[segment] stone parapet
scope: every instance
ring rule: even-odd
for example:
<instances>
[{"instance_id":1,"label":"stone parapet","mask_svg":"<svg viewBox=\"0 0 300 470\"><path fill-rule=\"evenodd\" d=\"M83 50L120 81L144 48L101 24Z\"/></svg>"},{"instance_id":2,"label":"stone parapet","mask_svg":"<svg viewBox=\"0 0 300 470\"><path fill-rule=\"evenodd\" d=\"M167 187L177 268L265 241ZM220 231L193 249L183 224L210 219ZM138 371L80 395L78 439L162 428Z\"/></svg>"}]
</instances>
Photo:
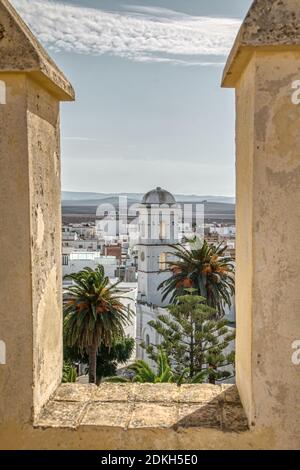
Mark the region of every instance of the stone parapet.
<instances>
[{"instance_id":1,"label":"stone parapet","mask_svg":"<svg viewBox=\"0 0 300 470\"><path fill-rule=\"evenodd\" d=\"M228 432L243 432L248 430L248 424L235 386L188 385L178 386L171 384L104 384L99 387L92 385L66 384L60 387L52 398L44 408L35 423L35 427L48 428L68 428L77 429L81 427L116 427L124 430L141 428L154 429L172 428L175 432L183 428L210 428Z\"/></svg>"},{"instance_id":2,"label":"stone parapet","mask_svg":"<svg viewBox=\"0 0 300 470\"><path fill-rule=\"evenodd\" d=\"M13 73L20 72L29 74L35 80L40 83L42 87L47 88L59 101L74 101L75 94L71 84L47 53L16 11L8 0L0 0L0 72Z\"/></svg>"}]
</instances>

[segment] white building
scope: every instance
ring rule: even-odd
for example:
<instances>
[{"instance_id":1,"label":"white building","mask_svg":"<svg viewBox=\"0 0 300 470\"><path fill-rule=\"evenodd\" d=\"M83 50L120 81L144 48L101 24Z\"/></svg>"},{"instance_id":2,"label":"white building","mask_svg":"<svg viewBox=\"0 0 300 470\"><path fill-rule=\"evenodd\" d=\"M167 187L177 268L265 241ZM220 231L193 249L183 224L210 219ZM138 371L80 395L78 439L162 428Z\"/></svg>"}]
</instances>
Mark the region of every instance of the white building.
<instances>
[{"instance_id":1,"label":"white building","mask_svg":"<svg viewBox=\"0 0 300 470\"><path fill-rule=\"evenodd\" d=\"M140 239L138 246L138 301L149 305L164 306L168 304L168 300L162 301L162 296L158 289L159 285L169 277L169 273L165 271L167 267L167 263L171 258L170 252L171 252L170 244L178 243L178 219L179 209L173 196L159 187L144 196L140 209L139 223Z\"/></svg>"},{"instance_id":2,"label":"white building","mask_svg":"<svg viewBox=\"0 0 300 470\"><path fill-rule=\"evenodd\" d=\"M138 286L136 334L137 342L137 358L145 360L152 366L155 366L149 359L144 349L138 345L142 342L147 345L151 344L156 345L160 343L158 332L149 326L149 322L157 319L158 315L166 315L167 312L166 307L169 303L169 299L162 301L162 292L158 290L159 285L166 279L170 277L170 272L164 272L167 266L166 261L172 259L172 254L167 254L172 251L169 245L178 243L180 236L180 231L178 231L180 212L177 207L174 197L169 193L159 188L144 195L140 211L140 241L138 247ZM233 304L231 309L226 308L226 318L233 323L235 322L235 303L233 298ZM234 342L228 347L228 352L234 348Z\"/></svg>"},{"instance_id":3,"label":"white building","mask_svg":"<svg viewBox=\"0 0 300 470\"><path fill-rule=\"evenodd\" d=\"M142 341L147 344L158 344L159 340L155 331L149 326L149 322L156 319L158 314L166 311L162 308L170 304L168 299L162 300L162 293L158 289L160 284L170 276L170 272L165 272L167 266L166 262L172 259L170 244L178 243L179 234L178 231L178 219L180 211L172 194L160 188L155 189L144 196L140 209L139 223L140 227L140 241L138 245L138 290L137 313L137 334L138 344ZM137 346L137 358L147 360L146 354L143 349Z\"/></svg>"},{"instance_id":4,"label":"white building","mask_svg":"<svg viewBox=\"0 0 300 470\"><path fill-rule=\"evenodd\" d=\"M222 237L235 237L236 235L236 227L234 226L212 226L214 227L210 227L210 232L213 233L217 233Z\"/></svg>"},{"instance_id":5,"label":"white building","mask_svg":"<svg viewBox=\"0 0 300 470\"><path fill-rule=\"evenodd\" d=\"M96 230L95 225L91 224L86 224L83 223L79 224L73 224L63 225L62 230L62 238L64 239L68 239L68 237L72 237L75 233L77 238L82 238L86 239L91 238L96 238Z\"/></svg>"},{"instance_id":6,"label":"white building","mask_svg":"<svg viewBox=\"0 0 300 470\"><path fill-rule=\"evenodd\" d=\"M62 266L63 272L63 276L74 273L76 273L87 267L94 269L100 264L104 267L105 275L110 278L115 278L117 274L119 263L115 256L102 256L100 252L94 251L96 252L72 252L68 254L63 255Z\"/></svg>"},{"instance_id":7,"label":"white building","mask_svg":"<svg viewBox=\"0 0 300 470\"><path fill-rule=\"evenodd\" d=\"M88 251L97 251L102 250L105 243L104 241L100 241L96 239L82 239L77 237L71 238L71 234L68 238L64 238L63 237L62 244L63 253L68 253L70 249L73 251L81 251L79 252Z\"/></svg>"}]
</instances>

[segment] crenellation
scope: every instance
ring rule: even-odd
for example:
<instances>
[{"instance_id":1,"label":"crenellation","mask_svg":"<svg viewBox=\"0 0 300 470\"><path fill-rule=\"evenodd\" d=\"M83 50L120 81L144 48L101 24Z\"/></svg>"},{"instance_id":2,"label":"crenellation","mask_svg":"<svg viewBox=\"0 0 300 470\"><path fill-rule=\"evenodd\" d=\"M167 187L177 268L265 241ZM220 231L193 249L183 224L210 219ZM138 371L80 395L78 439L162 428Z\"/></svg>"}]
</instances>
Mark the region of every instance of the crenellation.
<instances>
[{"instance_id":1,"label":"crenellation","mask_svg":"<svg viewBox=\"0 0 300 470\"><path fill-rule=\"evenodd\" d=\"M60 225L61 221L60 202L60 162L59 101L74 98L71 86L51 61L52 67L42 80L40 63L50 64L47 56L8 1L0 0L0 11L2 38L0 42L0 97L3 104L0 108L0 151L1 177L8 183L1 186L0 201L1 216L5 222L0 231L1 246L3 250L1 277L1 325L6 333L4 339L9 353L9 359L1 372L0 382L2 398L0 408L0 413L7 421L17 419L22 423L31 421L39 412L61 381L62 359L62 329L61 268ZM17 335L11 308L18 319ZM55 83L50 87L51 73L55 73Z\"/></svg>"},{"instance_id":2,"label":"crenellation","mask_svg":"<svg viewBox=\"0 0 300 470\"><path fill-rule=\"evenodd\" d=\"M41 84L42 88L47 89L59 100L64 101L73 101L75 97L74 91L71 85L34 36L30 30L17 13L11 4L9 0L0 0L0 15L1 19L0 36L0 71L4 72L26 73L31 76L34 80Z\"/></svg>"},{"instance_id":3,"label":"crenellation","mask_svg":"<svg viewBox=\"0 0 300 470\"><path fill-rule=\"evenodd\" d=\"M0 353L0 449L7 449L259 449L294 449L300 447L299 368L300 253L294 241L300 230L298 213L300 206L300 174L299 103L293 99L294 84L300 79L300 6L298 0L255 0L240 31L224 72L223 86L236 88L237 178L237 353L236 365L237 385L120 384L83 385L78 383L61 385L63 350L62 331L60 157L60 101L72 101L75 96L72 87L7 0L0 0L0 165L1 171L0 202L1 222L0 307L1 326ZM141 262L150 265L148 247L147 243L140 252ZM150 196L168 198L173 204L172 195L158 188ZM140 298L141 312L152 314L156 310ZM162 273L155 256L155 275ZM160 241L158 251L164 249ZM149 278L154 274L148 268Z\"/></svg>"},{"instance_id":4,"label":"crenellation","mask_svg":"<svg viewBox=\"0 0 300 470\"><path fill-rule=\"evenodd\" d=\"M223 85L235 87L237 99L237 253L236 257L237 263L237 385L249 422L254 428L269 427L277 438L278 446L286 448L298 448L300 443L300 414L297 409L297 390L300 384L299 372L293 365L290 357L291 345L299 328L299 271L300 255L294 248L295 236L299 231L299 218L295 215L300 206L300 151L299 130L300 106L293 101L294 84L300 77L300 31L295 22L299 23L300 13L299 3L292 0L279 1L255 1L243 25L224 73ZM284 295L288 288L290 294Z\"/></svg>"}]
</instances>

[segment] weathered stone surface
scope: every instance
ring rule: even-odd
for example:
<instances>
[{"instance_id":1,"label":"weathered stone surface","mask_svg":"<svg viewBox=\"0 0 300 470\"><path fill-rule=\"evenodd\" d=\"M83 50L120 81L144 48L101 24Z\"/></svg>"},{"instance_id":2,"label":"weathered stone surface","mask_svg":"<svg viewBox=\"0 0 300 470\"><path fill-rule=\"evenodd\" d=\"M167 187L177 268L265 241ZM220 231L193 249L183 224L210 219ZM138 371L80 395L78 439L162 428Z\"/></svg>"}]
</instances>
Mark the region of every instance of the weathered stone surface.
<instances>
[{"instance_id":1,"label":"weathered stone surface","mask_svg":"<svg viewBox=\"0 0 300 470\"><path fill-rule=\"evenodd\" d=\"M48 427L71 428L76 428L81 420L81 416L83 412L86 405L82 403L58 402L52 401L43 410L39 417L38 424L39 427Z\"/></svg>"},{"instance_id":2,"label":"weathered stone surface","mask_svg":"<svg viewBox=\"0 0 300 470\"><path fill-rule=\"evenodd\" d=\"M92 400L96 391L98 390L98 386L91 384L81 384L62 384L58 389L55 394L53 398L54 401L77 402L88 402Z\"/></svg>"},{"instance_id":3,"label":"weathered stone surface","mask_svg":"<svg viewBox=\"0 0 300 470\"><path fill-rule=\"evenodd\" d=\"M84 426L113 427L136 429L145 428L162 429L174 427L174 429L194 427L199 428L221 428L231 431L238 431L247 429L247 422L241 405L236 387L231 385L226 386L202 385L186 385L179 387L173 384L112 384L106 383L98 387L88 384L64 384L60 386L53 398L46 407L36 424L43 426L52 422L58 425L64 402L68 407L71 403L86 405L83 415L81 406L78 410L78 416L73 416L70 422L71 427L76 423L80 423ZM62 415L63 428L67 426L67 418Z\"/></svg>"},{"instance_id":4,"label":"weathered stone surface","mask_svg":"<svg viewBox=\"0 0 300 470\"><path fill-rule=\"evenodd\" d=\"M126 402L131 400L132 398L134 386L129 387L127 384L110 384L106 383L96 387L93 391L92 400L96 401L105 402L120 402L124 401Z\"/></svg>"},{"instance_id":5,"label":"weathered stone surface","mask_svg":"<svg viewBox=\"0 0 300 470\"><path fill-rule=\"evenodd\" d=\"M107 403L95 402L88 405L81 422L82 426L114 427L125 428L128 426L130 419L132 411L132 405L128 403L124 402L119 403L117 402Z\"/></svg>"},{"instance_id":6,"label":"weathered stone surface","mask_svg":"<svg viewBox=\"0 0 300 470\"><path fill-rule=\"evenodd\" d=\"M0 79L6 86L6 104L0 106L0 157L1 175L3 179L9 181L5 191L1 191L0 198L1 217L5 222L0 231L3 265L8 268L0 276L6 280L1 281L0 291L2 302L0 316L4 335L3 339L7 345L8 357L7 363L0 375L0 386L3 397L0 404L0 415L5 416L9 413L11 419L15 415L26 421L32 419L32 410L35 418L61 382L62 356L61 236L60 163L59 103L56 97L40 84L24 73L4 73L0 71ZM15 318L21 319L16 334ZM11 313L10 308L15 312L15 317Z\"/></svg>"},{"instance_id":7,"label":"weathered stone surface","mask_svg":"<svg viewBox=\"0 0 300 470\"><path fill-rule=\"evenodd\" d=\"M0 405L0 420L6 422L16 420L20 423L32 423L60 384L63 358L62 343L61 240L61 185L60 162L60 101L74 99L74 93L70 84L49 57L7 0L0 0L0 78L2 94L0 108L0 157L1 177L4 182L5 191L0 191L0 205L1 219L6 221L1 227L0 238L2 265L0 269L1 327L7 349L7 362L0 375L1 400Z\"/></svg>"},{"instance_id":8,"label":"weathered stone surface","mask_svg":"<svg viewBox=\"0 0 300 470\"><path fill-rule=\"evenodd\" d=\"M226 65L223 76L223 85L231 87L235 85L241 72L246 65L250 57L254 50L260 50L264 48L270 50L280 47L286 50L296 48L300 48L300 30L299 26L300 20L299 0L255 0L252 5L241 27Z\"/></svg>"},{"instance_id":9,"label":"weathered stone surface","mask_svg":"<svg viewBox=\"0 0 300 470\"><path fill-rule=\"evenodd\" d=\"M230 401L225 401L225 392L232 393L232 386L224 387L205 385L198 385L191 387L185 387L184 394L187 402L179 402L177 394L180 389L175 385L157 384L143 384L137 387L131 384L104 384L98 388L92 385L72 384L63 384L43 410L40 416L35 423L35 438L31 442L37 442L38 449L42 442L46 442L43 448L58 448L56 437L62 439L63 448L92 449L168 449L249 448L248 438L252 442L241 405ZM166 390L175 400L165 401ZM203 401L193 402L202 395ZM235 440L236 436L241 436L240 442ZM43 430L44 434L40 437L39 430ZM155 389L158 393L155 401ZM23 447L27 441L22 440ZM46 432L49 438L45 441ZM208 402L208 394L212 398ZM2 440L4 448L6 440ZM72 432L71 436L65 432Z\"/></svg>"},{"instance_id":10,"label":"weathered stone surface","mask_svg":"<svg viewBox=\"0 0 300 470\"><path fill-rule=\"evenodd\" d=\"M190 384L192 385L183 385L179 388L179 392L178 401L181 403L207 403L213 401L216 397L220 395L222 389L218 386L206 384L204 385L196 385Z\"/></svg>"},{"instance_id":11,"label":"weathered stone surface","mask_svg":"<svg viewBox=\"0 0 300 470\"><path fill-rule=\"evenodd\" d=\"M42 83L61 100L74 100L74 90L69 82L58 68L21 18L8 0L0 0L0 71L5 72L25 72L30 74L33 78Z\"/></svg>"},{"instance_id":12,"label":"weathered stone surface","mask_svg":"<svg viewBox=\"0 0 300 470\"><path fill-rule=\"evenodd\" d=\"M178 410L176 404L171 405L167 404L164 405L160 403L136 403L134 406L132 417L130 421L129 428L169 428L175 426L177 422L178 418Z\"/></svg>"},{"instance_id":13,"label":"weathered stone surface","mask_svg":"<svg viewBox=\"0 0 300 470\"><path fill-rule=\"evenodd\" d=\"M300 30L299 26L300 18L299 0L255 0L252 5L246 17L238 40L245 45L275 45L276 47L280 45L300 45Z\"/></svg>"},{"instance_id":14,"label":"weathered stone surface","mask_svg":"<svg viewBox=\"0 0 300 470\"><path fill-rule=\"evenodd\" d=\"M172 384L135 384L133 390L133 397L134 401L139 402L153 402L157 403L159 402L168 403L172 402L174 403L178 401L179 391L179 387L175 386Z\"/></svg>"},{"instance_id":15,"label":"weathered stone surface","mask_svg":"<svg viewBox=\"0 0 300 470\"><path fill-rule=\"evenodd\" d=\"M233 404L225 403L223 407L222 420L222 429L228 431L232 431L237 432L246 431L248 428L248 422L242 406L237 404Z\"/></svg>"},{"instance_id":16,"label":"weathered stone surface","mask_svg":"<svg viewBox=\"0 0 300 470\"><path fill-rule=\"evenodd\" d=\"M221 390L222 392L220 396L222 400L228 403L231 403L240 404L240 399L237 387L235 386L237 385L221 385Z\"/></svg>"},{"instance_id":17,"label":"weathered stone surface","mask_svg":"<svg viewBox=\"0 0 300 470\"><path fill-rule=\"evenodd\" d=\"M259 0L254 2L239 34L225 70L223 85L236 88L237 200L236 214L237 224L236 255L236 309L237 323L236 354L236 379L239 392L251 429L268 429L271 435L276 435L281 448L300 448L300 416L295 409L299 399L298 391L300 383L299 369L292 361L292 346L299 330L299 313L300 253L295 247L295 235L300 231L300 218L293 216L300 211L300 152L299 129L300 116L299 95L300 47L300 0ZM237 426L234 416L235 409L224 407L226 419L225 426L229 428L231 421Z\"/></svg>"},{"instance_id":18,"label":"weathered stone surface","mask_svg":"<svg viewBox=\"0 0 300 470\"><path fill-rule=\"evenodd\" d=\"M221 421L222 417L221 412L221 407L217 401L209 403L189 404L184 404L179 406L178 422L178 426L182 427L221 428Z\"/></svg>"}]
</instances>

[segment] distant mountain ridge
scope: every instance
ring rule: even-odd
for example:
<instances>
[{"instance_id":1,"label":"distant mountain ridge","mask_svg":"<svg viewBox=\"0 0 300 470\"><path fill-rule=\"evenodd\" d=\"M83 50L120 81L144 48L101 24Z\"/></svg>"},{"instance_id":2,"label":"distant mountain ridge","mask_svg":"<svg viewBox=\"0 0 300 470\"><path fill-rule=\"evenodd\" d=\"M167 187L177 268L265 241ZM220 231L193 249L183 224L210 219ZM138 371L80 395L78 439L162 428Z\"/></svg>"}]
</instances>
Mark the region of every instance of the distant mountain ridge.
<instances>
[{"instance_id":1,"label":"distant mountain ridge","mask_svg":"<svg viewBox=\"0 0 300 470\"><path fill-rule=\"evenodd\" d=\"M83 205L83 206L90 205L96 205L102 202L108 203L113 200L121 196L125 196L128 198L128 202L132 203L136 203L141 202L144 193L105 193L83 192L62 191L62 206ZM229 204L235 204L235 198L233 197L222 196L192 195L185 195L175 194L174 196L177 202L198 202L200 203L204 201L216 203Z\"/></svg>"}]
</instances>

